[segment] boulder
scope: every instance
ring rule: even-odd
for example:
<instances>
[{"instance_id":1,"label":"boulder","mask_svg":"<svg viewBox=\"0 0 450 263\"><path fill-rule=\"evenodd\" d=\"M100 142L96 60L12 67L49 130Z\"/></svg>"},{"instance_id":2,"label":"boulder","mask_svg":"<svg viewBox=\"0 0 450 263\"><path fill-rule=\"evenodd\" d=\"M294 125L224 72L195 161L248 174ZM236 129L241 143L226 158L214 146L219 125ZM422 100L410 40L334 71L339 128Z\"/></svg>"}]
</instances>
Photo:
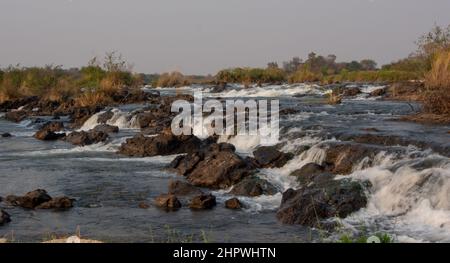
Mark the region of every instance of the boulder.
<instances>
[{"instance_id":1,"label":"boulder","mask_svg":"<svg viewBox=\"0 0 450 263\"><path fill-rule=\"evenodd\" d=\"M18 123L25 119L28 115L28 114L26 111L22 110L14 110L16 111L11 111L6 113L5 115L5 119L10 121Z\"/></svg>"},{"instance_id":2,"label":"boulder","mask_svg":"<svg viewBox=\"0 0 450 263\"><path fill-rule=\"evenodd\" d=\"M297 177L297 181L301 183L302 185L310 183L316 176L324 173L326 168L322 166L315 163L308 163L299 169L291 173L290 176L294 176Z\"/></svg>"},{"instance_id":3,"label":"boulder","mask_svg":"<svg viewBox=\"0 0 450 263\"><path fill-rule=\"evenodd\" d=\"M171 181L169 184L169 189L168 193L172 195L181 196L185 196L200 195L204 194L200 189L186 182L180 181L176 180L178 181Z\"/></svg>"},{"instance_id":4,"label":"boulder","mask_svg":"<svg viewBox=\"0 0 450 263\"><path fill-rule=\"evenodd\" d=\"M267 180L261 179L256 176L250 176L245 178L240 182L235 185L229 194L235 195L242 196L254 197L264 195L274 195L278 193L278 189L268 182Z\"/></svg>"},{"instance_id":5,"label":"boulder","mask_svg":"<svg viewBox=\"0 0 450 263\"><path fill-rule=\"evenodd\" d=\"M126 140L126 142L119 149L118 153L129 156L136 157L147 157L163 155L169 155L185 153L189 152L197 148L202 145L202 141L196 137L192 135L188 135L174 136L171 132L166 132L155 137L146 137L142 134L138 134L134 137Z\"/></svg>"},{"instance_id":6,"label":"boulder","mask_svg":"<svg viewBox=\"0 0 450 263\"><path fill-rule=\"evenodd\" d=\"M175 195L167 194L163 194L155 198L155 205L161 208L172 210L170 209L177 209L181 208L181 204L177 197Z\"/></svg>"},{"instance_id":7,"label":"boulder","mask_svg":"<svg viewBox=\"0 0 450 263\"><path fill-rule=\"evenodd\" d=\"M247 176L253 173L255 167L235 153L235 149L234 146L227 144L212 144L201 149L181 157L177 157L170 166L180 174L186 176L189 182L195 186L206 187L216 189L225 189L237 183Z\"/></svg>"},{"instance_id":8,"label":"boulder","mask_svg":"<svg viewBox=\"0 0 450 263\"><path fill-rule=\"evenodd\" d=\"M150 205L148 203L144 202L140 202L138 206L139 208L144 209L149 209L150 207Z\"/></svg>"},{"instance_id":9,"label":"boulder","mask_svg":"<svg viewBox=\"0 0 450 263\"><path fill-rule=\"evenodd\" d=\"M216 197L210 194L206 195L200 195L193 198L189 206L192 209L212 209L215 205L216 207Z\"/></svg>"},{"instance_id":10,"label":"boulder","mask_svg":"<svg viewBox=\"0 0 450 263\"><path fill-rule=\"evenodd\" d=\"M106 124L108 120L110 120L114 115L114 113L110 110L108 111L107 111L98 115L98 117L97 122L101 124Z\"/></svg>"},{"instance_id":11,"label":"boulder","mask_svg":"<svg viewBox=\"0 0 450 263\"><path fill-rule=\"evenodd\" d=\"M376 90L375 90L370 93L371 96L378 97L382 96L386 94L386 90L385 88L381 88Z\"/></svg>"},{"instance_id":12,"label":"boulder","mask_svg":"<svg viewBox=\"0 0 450 263\"><path fill-rule=\"evenodd\" d=\"M10 215L6 212L4 210L0 209L0 226L1 226L7 223L11 222Z\"/></svg>"},{"instance_id":13,"label":"boulder","mask_svg":"<svg viewBox=\"0 0 450 263\"><path fill-rule=\"evenodd\" d=\"M349 97L353 97L361 93L362 93L360 89L361 88L355 87L347 87L343 89L342 94L344 96Z\"/></svg>"},{"instance_id":14,"label":"boulder","mask_svg":"<svg viewBox=\"0 0 450 263\"><path fill-rule=\"evenodd\" d=\"M6 201L12 205L15 206L19 206L23 208L33 209L44 203L51 201L52 199L45 190L39 189L28 193L23 196L15 196L11 195L6 197Z\"/></svg>"},{"instance_id":15,"label":"boulder","mask_svg":"<svg viewBox=\"0 0 450 263\"><path fill-rule=\"evenodd\" d=\"M80 146L84 146L98 143L106 141L109 137L105 132L99 131L91 130L87 132L85 131L76 132L78 131L73 132L66 136L65 140L70 143L74 145Z\"/></svg>"},{"instance_id":16,"label":"boulder","mask_svg":"<svg viewBox=\"0 0 450 263\"><path fill-rule=\"evenodd\" d=\"M373 160L376 154L377 154L382 150L380 147L356 143L332 143L327 146L326 153L326 157L324 163L327 164L327 171L328 171L334 174L344 174L342 175L350 174L353 170L354 165L359 164L363 159L367 159L370 165L371 160Z\"/></svg>"},{"instance_id":17,"label":"boulder","mask_svg":"<svg viewBox=\"0 0 450 263\"><path fill-rule=\"evenodd\" d=\"M46 122L41 128L40 130L47 130L53 132L58 132L64 130L64 124L62 122L56 121L49 121L51 122Z\"/></svg>"},{"instance_id":18,"label":"boulder","mask_svg":"<svg viewBox=\"0 0 450 263\"><path fill-rule=\"evenodd\" d=\"M18 109L27 105L31 104L35 104L39 101L39 97L35 96L30 96L28 97L21 98L19 99L9 100L2 103L0 103L0 112L6 112L7 110L11 110Z\"/></svg>"},{"instance_id":19,"label":"boulder","mask_svg":"<svg viewBox=\"0 0 450 263\"><path fill-rule=\"evenodd\" d=\"M99 124L101 125L97 125L93 130L97 132L102 132L107 134L112 133L118 133L119 131L119 127L106 124Z\"/></svg>"},{"instance_id":20,"label":"boulder","mask_svg":"<svg viewBox=\"0 0 450 263\"><path fill-rule=\"evenodd\" d=\"M228 200L225 202L225 207L228 209L236 210L244 208L243 207L243 206L241 202L237 198L233 198Z\"/></svg>"},{"instance_id":21,"label":"boulder","mask_svg":"<svg viewBox=\"0 0 450 263\"><path fill-rule=\"evenodd\" d=\"M52 131L46 130L41 130L37 132L36 132L34 136L36 139L46 141L51 141L58 140L65 137L67 135L64 133L56 133Z\"/></svg>"},{"instance_id":22,"label":"boulder","mask_svg":"<svg viewBox=\"0 0 450 263\"><path fill-rule=\"evenodd\" d=\"M68 209L73 207L73 204L75 200L68 197L58 197L54 198L49 201L43 203L37 206L36 209L60 209L60 210L64 209Z\"/></svg>"},{"instance_id":23,"label":"boulder","mask_svg":"<svg viewBox=\"0 0 450 263\"><path fill-rule=\"evenodd\" d=\"M9 133L2 133L0 137L5 138L9 138L13 136Z\"/></svg>"},{"instance_id":24,"label":"boulder","mask_svg":"<svg viewBox=\"0 0 450 263\"><path fill-rule=\"evenodd\" d=\"M302 188L298 190L289 189L283 195L281 205L277 213L277 217L283 224L298 224L313 227L321 227L321 220L337 217L344 218L366 206L367 200L362 183L351 181L347 179L341 180L331 180L318 184L313 184Z\"/></svg>"},{"instance_id":25,"label":"boulder","mask_svg":"<svg viewBox=\"0 0 450 263\"><path fill-rule=\"evenodd\" d=\"M99 106L83 107L75 107L71 105L70 105L68 109L65 109L65 111L69 111L70 113L70 119L72 124L72 128L78 128L82 127L85 122L92 116L97 113L103 108Z\"/></svg>"},{"instance_id":26,"label":"boulder","mask_svg":"<svg viewBox=\"0 0 450 263\"><path fill-rule=\"evenodd\" d=\"M255 151L253 152L254 156L254 157L261 167L268 168L279 168L284 166L287 162L293 158L293 156L294 155L281 152L276 149L276 146L262 146L264 147L260 147Z\"/></svg>"}]
</instances>

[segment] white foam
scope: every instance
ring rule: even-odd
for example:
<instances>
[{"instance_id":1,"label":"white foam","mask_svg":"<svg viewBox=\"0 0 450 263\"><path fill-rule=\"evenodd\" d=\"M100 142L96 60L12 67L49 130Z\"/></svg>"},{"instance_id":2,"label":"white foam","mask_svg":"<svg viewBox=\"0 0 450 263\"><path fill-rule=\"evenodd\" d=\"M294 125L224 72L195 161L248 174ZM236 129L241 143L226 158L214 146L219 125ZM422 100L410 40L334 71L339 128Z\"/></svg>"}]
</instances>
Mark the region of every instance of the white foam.
<instances>
[{"instance_id":1,"label":"white foam","mask_svg":"<svg viewBox=\"0 0 450 263\"><path fill-rule=\"evenodd\" d=\"M315 85L300 84L300 85L291 86L287 85L274 85L263 87L254 87L239 89L233 89L218 93L212 93L211 95L225 98L232 97L281 97L297 95L308 94L323 94L323 90L319 89L319 86Z\"/></svg>"},{"instance_id":2,"label":"white foam","mask_svg":"<svg viewBox=\"0 0 450 263\"><path fill-rule=\"evenodd\" d=\"M137 122L137 118L136 116L132 116L131 113L127 112L122 112L121 110L117 109L112 109L113 115L111 119L107 120L106 124L119 127L119 129L138 129L139 127ZM100 115L105 113L107 111L103 111L96 114L95 114L88 119L79 130L80 131L87 131L92 129L99 125L98 119Z\"/></svg>"}]
</instances>

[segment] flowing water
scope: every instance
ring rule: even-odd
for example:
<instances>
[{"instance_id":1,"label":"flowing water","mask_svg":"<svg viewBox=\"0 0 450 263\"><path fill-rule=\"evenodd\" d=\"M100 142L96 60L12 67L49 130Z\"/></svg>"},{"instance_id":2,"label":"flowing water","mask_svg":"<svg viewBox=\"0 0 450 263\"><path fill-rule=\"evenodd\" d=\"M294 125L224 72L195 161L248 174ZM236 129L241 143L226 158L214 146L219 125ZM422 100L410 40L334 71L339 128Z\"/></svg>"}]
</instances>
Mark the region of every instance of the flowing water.
<instances>
[{"instance_id":1,"label":"flowing water","mask_svg":"<svg viewBox=\"0 0 450 263\"><path fill-rule=\"evenodd\" d=\"M32 137L37 128L30 120L17 124L0 119L0 131L14 134L13 138L0 138L0 196L23 194L38 188L45 189L53 196L66 195L77 199L75 208L62 212L25 210L20 208L2 207L12 216L12 222L0 228L0 237L7 236L21 242L40 241L53 235L73 234L79 229L82 235L94 239L113 242L140 242L167 241L177 233L181 235L196 235L200 241L247 242L319 242L323 240L320 232L306 227L281 225L276 219L275 213L281 202L281 194L251 198L240 198L247 207L242 211L231 211L224 208L223 202L230 197L227 190L214 192L218 199L218 205L213 211L194 211L184 208L176 212L166 212L152 206L148 209L138 208L140 202L152 202L153 198L166 191L170 179L181 179L176 175L164 169L174 156L146 158L131 158L114 154L121 143L138 132L136 122L132 112L145 105L127 105L113 110L115 116L107 123L121 127L119 134L113 136L107 143L81 147L75 147L63 142L41 142ZM259 170L258 175L274 184L282 192L290 188L299 187L289 173L311 162L321 163L326 155L325 143L349 136L369 133L366 128L376 128L382 136L397 136L420 143L421 148L413 145L388 146L372 160L366 160L354 165L352 174L345 176L358 180L370 180L373 186L369 193L368 207L341 221L344 231L356 232L360 231L389 233L404 242L437 242L450 241L450 160L448 156L450 145L449 127L420 125L392 120L418 110L419 106L401 102L384 101L369 97L368 93L380 87L364 86L362 95L344 101L342 105L332 106L324 103L323 95L327 92L326 87L302 85L256 87L245 89L237 85L220 93L211 93L211 89L200 87L185 87L182 92L190 92L194 89L203 89L206 97L237 98L263 98L280 100L280 107L296 109L299 113L281 116L281 140L284 144L282 151L297 153L302 147L309 146L309 150L298 154L282 168ZM221 137L219 141L233 143L241 155L249 155L261 143L258 137L237 136L232 138ZM97 125L97 115L93 115L80 130L89 130ZM176 89L161 89L161 95L173 94Z\"/></svg>"}]
</instances>

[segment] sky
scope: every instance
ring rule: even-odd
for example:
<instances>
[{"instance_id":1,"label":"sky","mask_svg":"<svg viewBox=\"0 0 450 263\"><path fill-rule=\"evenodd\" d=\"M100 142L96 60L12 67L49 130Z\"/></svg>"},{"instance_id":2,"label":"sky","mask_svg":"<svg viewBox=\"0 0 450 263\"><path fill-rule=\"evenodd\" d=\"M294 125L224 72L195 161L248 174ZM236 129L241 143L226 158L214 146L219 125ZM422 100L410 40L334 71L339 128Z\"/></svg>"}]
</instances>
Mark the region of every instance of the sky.
<instances>
[{"instance_id":1,"label":"sky","mask_svg":"<svg viewBox=\"0 0 450 263\"><path fill-rule=\"evenodd\" d=\"M245 0L0 0L0 67L19 64L26 66L40 66L48 64L62 65L66 68L85 65L93 56L102 56L109 51L118 51L132 64L135 72L158 73L177 70L187 74L214 74L220 69L239 66L264 67L268 62L275 61L281 63L295 56L306 57L310 51L325 55L336 54L339 62L372 58L381 65L402 58L414 51L417 38L432 28L434 24L450 25L450 0Z\"/></svg>"}]
</instances>

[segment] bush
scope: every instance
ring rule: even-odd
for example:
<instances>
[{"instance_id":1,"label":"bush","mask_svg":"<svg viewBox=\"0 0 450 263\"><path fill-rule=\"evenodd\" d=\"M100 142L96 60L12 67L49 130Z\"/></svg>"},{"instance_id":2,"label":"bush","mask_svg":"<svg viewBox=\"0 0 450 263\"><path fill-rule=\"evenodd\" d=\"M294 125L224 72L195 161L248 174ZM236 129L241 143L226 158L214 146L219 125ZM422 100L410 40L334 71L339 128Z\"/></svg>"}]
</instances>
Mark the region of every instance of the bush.
<instances>
[{"instance_id":1,"label":"bush","mask_svg":"<svg viewBox=\"0 0 450 263\"><path fill-rule=\"evenodd\" d=\"M160 76L155 84L158 87L175 87L186 86L190 84L190 83L187 78L183 77L185 76L179 72L174 71L176 72L166 73L165 73Z\"/></svg>"},{"instance_id":2,"label":"bush","mask_svg":"<svg viewBox=\"0 0 450 263\"><path fill-rule=\"evenodd\" d=\"M323 75L320 73L315 73L305 68L297 71L291 76L290 75L289 82L292 83L296 83L315 82L322 81L323 79Z\"/></svg>"},{"instance_id":3,"label":"bush","mask_svg":"<svg viewBox=\"0 0 450 263\"><path fill-rule=\"evenodd\" d=\"M438 53L432 65L432 68L430 72L426 74L425 83L426 89L423 95L424 107L426 112L440 115L445 114L445 115L450 114L450 51L443 51Z\"/></svg>"}]
</instances>

